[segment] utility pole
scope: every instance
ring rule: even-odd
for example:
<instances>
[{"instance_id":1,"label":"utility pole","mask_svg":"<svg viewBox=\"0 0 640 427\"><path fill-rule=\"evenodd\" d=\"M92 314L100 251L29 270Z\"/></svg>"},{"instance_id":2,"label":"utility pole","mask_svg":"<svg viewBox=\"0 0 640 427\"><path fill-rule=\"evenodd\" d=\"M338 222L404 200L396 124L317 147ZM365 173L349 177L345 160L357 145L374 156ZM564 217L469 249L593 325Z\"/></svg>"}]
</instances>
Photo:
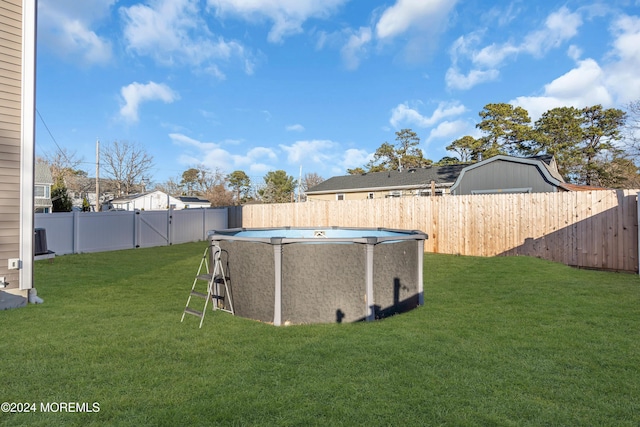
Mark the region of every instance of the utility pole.
<instances>
[{"instance_id":1,"label":"utility pole","mask_svg":"<svg viewBox=\"0 0 640 427\"><path fill-rule=\"evenodd\" d=\"M96 142L96 181L95 185L96 189L96 206L95 211L98 212L100 211L100 202L99 181L99 163L100 159L99 148L99 139L97 139Z\"/></svg>"}]
</instances>

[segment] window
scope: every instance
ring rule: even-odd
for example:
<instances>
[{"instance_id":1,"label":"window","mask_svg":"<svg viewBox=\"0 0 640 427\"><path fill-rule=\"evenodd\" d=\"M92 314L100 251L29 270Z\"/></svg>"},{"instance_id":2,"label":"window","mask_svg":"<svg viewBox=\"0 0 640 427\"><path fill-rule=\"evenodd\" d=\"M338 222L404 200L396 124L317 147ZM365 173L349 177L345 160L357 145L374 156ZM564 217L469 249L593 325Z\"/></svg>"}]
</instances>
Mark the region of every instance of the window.
<instances>
[{"instance_id":1,"label":"window","mask_svg":"<svg viewBox=\"0 0 640 427\"><path fill-rule=\"evenodd\" d=\"M400 197L402 196L402 192L400 191L392 191L386 196L387 198L392 197Z\"/></svg>"},{"instance_id":2,"label":"window","mask_svg":"<svg viewBox=\"0 0 640 427\"><path fill-rule=\"evenodd\" d=\"M337 194L336 195L336 200L340 201L345 200L344 195L343 193L339 193Z\"/></svg>"},{"instance_id":3,"label":"window","mask_svg":"<svg viewBox=\"0 0 640 427\"><path fill-rule=\"evenodd\" d=\"M419 196L426 197L430 197L431 195L431 190L421 190L416 194ZM437 196L443 196L444 194L444 190L442 189L436 189L434 195Z\"/></svg>"},{"instance_id":4,"label":"window","mask_svg":"<svg viewBox=\"0 0 640 427\"><path fill-rule=\"evenodd\" d=\"M530 188L514 188L500 189L478 190L472 190L471 193L472 195L491 194L508 194L527 193L531 193L533 188L529 187Z\"/></svg>"},{"instance_id":5,"label":"window","mask_svg":"<svg viewBox=\"0 0 640 427\"><path fill-rule=\"evenodd\" d=\"M50 190L49 186L41 185L35 185L34 190L34 195L35 197L46 198L50 198Z\"/></svg>"},{"instance_id":6,"label":"window","mask_svg":"<svg viewBox=\"0 0 640 427\"><path fill-rule=\"evenodd\" d=\"M369 192L367 196L367 199L372 199L374 198L374 194L373 192Z\"/></svg>"}]
</instances>

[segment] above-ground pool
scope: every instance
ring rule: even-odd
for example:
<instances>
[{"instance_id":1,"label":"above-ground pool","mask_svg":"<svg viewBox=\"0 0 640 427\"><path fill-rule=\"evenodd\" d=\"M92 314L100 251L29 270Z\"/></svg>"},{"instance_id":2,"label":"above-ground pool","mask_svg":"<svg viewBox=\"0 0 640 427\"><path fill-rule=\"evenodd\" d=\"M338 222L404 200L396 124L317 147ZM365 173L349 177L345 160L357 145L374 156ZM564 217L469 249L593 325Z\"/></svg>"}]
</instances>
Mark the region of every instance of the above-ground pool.
<instances>
[{"instance_id":1,"label":"above-ground pool","mask_svg":"<svg viewBox=\"0 0 640 427\"><path fill-rule=\"evenodd\" d=\"M278 325L287 324L346 322L377 319L409 310L423 304L423 263L424 241L428 237L424 232L386 229L340 228L284 228L215 230L209 232L209 242L222 248L222 258L229 281L229 294L236 315Z\"/></svg>"}]
</instances>

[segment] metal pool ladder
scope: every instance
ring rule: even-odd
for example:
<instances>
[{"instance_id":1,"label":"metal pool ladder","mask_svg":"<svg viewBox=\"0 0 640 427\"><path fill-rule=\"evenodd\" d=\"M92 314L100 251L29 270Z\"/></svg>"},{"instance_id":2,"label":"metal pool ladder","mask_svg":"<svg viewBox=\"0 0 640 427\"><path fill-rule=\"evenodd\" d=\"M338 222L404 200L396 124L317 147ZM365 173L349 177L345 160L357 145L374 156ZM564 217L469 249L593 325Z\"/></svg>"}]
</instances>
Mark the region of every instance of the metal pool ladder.
<instances>
[{"instance_id":1,"label":"metal pool ladder","mask_svg":"<svg viewBox=\"0 0 640 427\"><path fill-rule=\"evenodd\" d=\"M185 314L190 314L201 318L199 326L201 329L209 300L212 300L212 310L221 310L229 313L234 314L234 310L231 295L228 284L229 279L226 274L221 258L222 249L215 243L206 248L203 255L186 304L182 315L181 322L184 321ZM190 307L192 297L196 297L205 299L204 307L202 311L197 310ZM205 293L196 290L197 285L203 282L207 282L207 289ZM210 272L208 256L211 247L213 266L213 272ZM224 295L220 295L221 285L224 285ZM225 308L225 301L229 302L229 309Z\"/></svg>"}]
</instances>

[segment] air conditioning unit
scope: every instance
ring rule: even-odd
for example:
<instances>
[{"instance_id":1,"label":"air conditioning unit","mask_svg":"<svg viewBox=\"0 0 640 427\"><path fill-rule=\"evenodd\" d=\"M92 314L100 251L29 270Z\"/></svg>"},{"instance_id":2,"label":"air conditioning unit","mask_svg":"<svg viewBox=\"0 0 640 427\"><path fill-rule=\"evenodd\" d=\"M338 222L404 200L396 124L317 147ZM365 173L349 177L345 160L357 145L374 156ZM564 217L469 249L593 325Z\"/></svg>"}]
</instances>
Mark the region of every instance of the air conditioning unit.
<instances>
[{"instance_id":1,"label":"air conditioning unit","mask_svg":"<svg viewBox=\"0 0 640 427\"><path fill-rule=\"evenodd\" d=\"M35 228L35 240L34 255L39 255L48 254L48 251L46 235L46 229L42 228Z\"/></svg>"}]
</instances>

